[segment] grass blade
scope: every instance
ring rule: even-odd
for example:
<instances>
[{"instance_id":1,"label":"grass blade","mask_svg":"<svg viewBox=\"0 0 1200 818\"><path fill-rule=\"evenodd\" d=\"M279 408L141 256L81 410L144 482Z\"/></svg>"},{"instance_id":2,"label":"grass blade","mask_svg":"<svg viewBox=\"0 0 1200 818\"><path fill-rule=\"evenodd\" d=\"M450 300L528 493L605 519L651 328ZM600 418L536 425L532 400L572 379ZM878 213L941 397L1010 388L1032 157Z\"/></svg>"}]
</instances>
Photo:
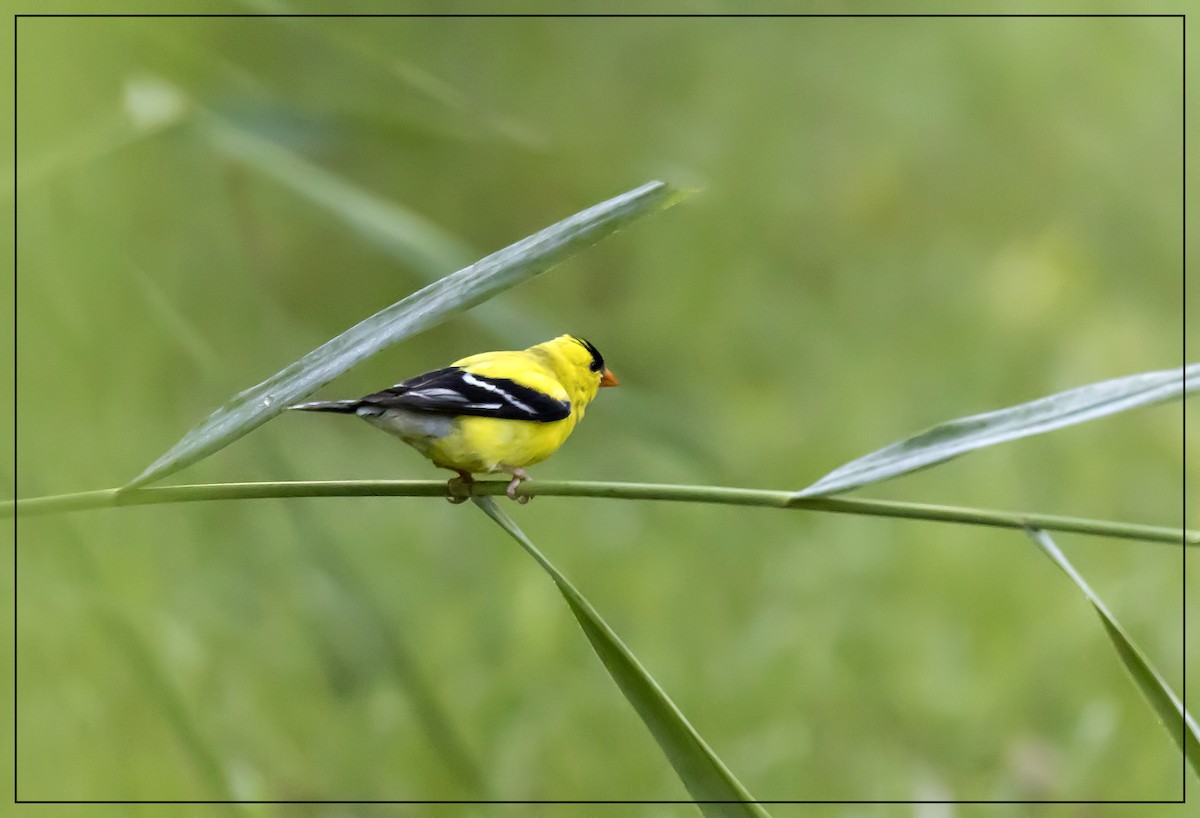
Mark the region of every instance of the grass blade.
<instances>
[{"instance_id":1,"label":"grass blade","mask_svg":"<svg viewBox=\"0 0 1200 818\"><path fill-rule=\"evenodd\" d=\"M1176 695L1096 594L1079 574L1047 533L1039 529L1031 529L1027 532L1041 550L1071 578L1093 606L1126 669L1157 714L1169 734L1185 755L1194 773L1200 776L1200 728Z\"/></svg>"},{"instance_id":2,"label":"grass blade","mask_svg":"<svg viewBox=\"0 0 1200 818\"><path fill-rule=\"evenodd\" d=\"M383 248L393 257L431 279L440 278L445 271L466 264L474 256L463 242L417 213L374 195L286 149L215 115L210 115L204 119L212 142L224 155L240 161L298 193L345 223L367 240Z\"/></svg>"},{"instance_id":3,"label":"grass blade","mask_svg":"<svg viewBox=\"0 0 1200 818\"><path fill-rule=\"evenodd\" d=\"M510 517L499 508L491 497L472 497L473 501L523 547L539 564L554 581L606 669L647 726L702 812L711 818L767 818L768 814L751 796L589 602L534 545Z\"/></svg>"},{"instance_id":4,"label":"grass blade","mask_svg":"<svg viewBox=\"0 0 1200 818\"><path fill-rule=\"evenodd\" d=\"M814 497L839 493L904 474L945 461L967 452L1007 441L1038 434L1146 405L1179 398L1200 388L1200 366L1199 362L1178 369L1148 372L1095 383L996 411L952 420L843 465L797 493L796 497Z\"/></svg>"},{"instance_id":5,"label":"grass blade","mask_svg":"<svg viewBox=\"0 0 1200 818\"><path fill-rule=\"evenodd\" d=\"M463 240L411 209L374 194L349 180L313 163L299 154L220 115L209 113L203 117L205 132L215 148L225 156L252 169L294 192L400 263L406 265L430 283L440 279L446 271L464 266L476 255ZM513 340L528 337L529 333L550 337L554 332L549 329L537 332L531 317L503 304L495 303L472 314L475 320L498 337Z\"/></svg>"},{"instance_id":6,"label":"grass blade","mask_svg":"<svg viewBox=\"0 0 1200 818\"><path fill-rule=\"evenodd\" d=\"M140 486L169 475L217 451L283 411L289 405L309 395L357 363L387 347L428 328L546 270L629 223L674 204L686 195L661 182L651 182L580 212L429 285L363 321L261 383L237 395L193 429L126 487Z\"/></svg>"}]
</instances>

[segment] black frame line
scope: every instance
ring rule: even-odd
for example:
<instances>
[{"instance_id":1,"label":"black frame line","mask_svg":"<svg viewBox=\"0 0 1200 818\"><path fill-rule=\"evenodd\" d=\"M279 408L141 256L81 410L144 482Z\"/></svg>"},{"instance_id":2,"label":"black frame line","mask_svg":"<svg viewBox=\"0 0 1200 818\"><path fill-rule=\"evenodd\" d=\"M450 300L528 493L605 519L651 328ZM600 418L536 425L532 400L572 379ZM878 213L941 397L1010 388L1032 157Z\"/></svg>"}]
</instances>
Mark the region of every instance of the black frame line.
<instances>
[{"instance_id":1,"label":"black frame line","mask_svg":"<svg viewBox=\"0 0 1200 818\"><path fill-rule=\"evenodd\" d=\"M14 16L29 18L131 18L146 19L169 18L229 18L233 19L284 18L363 18L536 19L677 19L697 18L738 19L832 18L853 19L926 19L930 18L943 19L1076 18L1097 19L1134 18L1185 18L1186 13L967 13L865 13L861 14L847 13L652 13L641 14L621 13L317 13L229 13L209 14L187 13L105 13L101 12L69 14L48 12L44 13L21 13Z\"/></svg>"},{"instance_id":2,"label":"black frame line","mask_svg":"<svg viewBox=\"0 0 1200 818\"><path fill-rule=\"evenodd\" d=\"M1186 13L1181 18L1181 161L1181 204L1182 218L1181 241L1181 283L1183 292L1181 306L1181 362L1186 362L1187 317L1186 313L1187 295L1187 177L1187 60ZM1181 643L1181 655L1182 661L1180 698L1186 718L1181 718L1180 729L1181 747L1186 746L1187 731L1186 714L1192 712L1187 703L1187 599L1188 549L1181 544ZM1183 456L1181 463L1181 520L1187 520L1187 472L1186 463L1187 441L1187 412L1184 406L1181 415L1181 440ZM1181 787L1180 802L1186 802L1187 777L1187 762L1181 751Z\"/></svg>"},{"instance_id":3,"label":"black frame line","mask_svg":"<svg viewBox=\"0 0 1200 818\"><path fill-rule=\"evenodd\" d=\"M881 805L1083 805L1174 805L1186 802L1170 801L1111 800L1107 801L1069 800L1046 801L1042 800L1018 801L960 800L844 800L832 799L799 801L793 800L718 801L668 800L574 800L552 799L528 801L518 800L446 800L23 800L14 802L20 804L51 805L239 805L492 805L696 805L737 804L782 805L816 804L821 805L848 804Z\"/></svg>"},{"instance_id":4,"label":"black frame line","mask_svg":"<svg viewBox=\"0 0 1200 818\"><path fill-rule=\"evenodd\" d=\"M239 13L217 14L164 13L13 13L13 273L12 282L13 328L12 406L13 410L13 502L18 498L17 393L19 357L17 353L17 323L19 191L18 61L19 23L24 18L112 18L181 19L236 18L240 19L315 18L456 18L661 19L716 18L749 19L780 18L913 19L1092 19L1096 18L1177 19L1181 21L1181 92L1182 120L1180 141L1182 226L1180 363L1187 362L1187 252L1188 196L1187 131L1188 122L1187 45L1187 12L1169 13L922 13L916 14L892 13L706 13L684 14L660 13L638 14L614 13L554 14L423 13L407 14L385 13ZM496 800L250 800L80 800L20 799L18 793L18 588L18 514L12 517L13 552L12 635L13 639L12 684L12 748L13 804L70 805L147 805L324 804L365 805L369 804L542 805L595 805L644 804L651 805L746 804L780 805L791 804L889 804L903 805L930 804L1076 804L1153 805L1186 804L1188 767L1185 755L1180 752L1180 800L1030 800L868 800L846 799L733 801L554 799L530 801ZM1188 550L1181 541L1181 569L1180 582L1182 631L1180 653L1182 658L1181 701L1188 712L1187 603ZM1182 468L1181 525L1187 530L1187 410L1182 413L1181 441L1184 455ZM1181 740L1187 735L1187 723L1180 719Z\"/></svg>"},{"instance_id":5,"label":"black frame line","mask_svg":"<svg viewBox=\"0 0 1200 818\"><path fill-rule=\"evenodd\" d=\"M18 143L19 135L17 110L18 94L17 70L18 64L18 35L19 15L14 15L13 22L13 191L13 371L12 395L13 417L13 499L17 498L18 468L18 403L17 399L18 363L17 347L18 339L18 304L17 300L19 177L18 158ZM17 671L18 617L17 595L18 591L18 522L14 513L13 518L13 629L12 634L13 690L12 715L13 739L13 792L14 804L19 801L18 789L18 675Z\"/></svg>"}]
</instances>

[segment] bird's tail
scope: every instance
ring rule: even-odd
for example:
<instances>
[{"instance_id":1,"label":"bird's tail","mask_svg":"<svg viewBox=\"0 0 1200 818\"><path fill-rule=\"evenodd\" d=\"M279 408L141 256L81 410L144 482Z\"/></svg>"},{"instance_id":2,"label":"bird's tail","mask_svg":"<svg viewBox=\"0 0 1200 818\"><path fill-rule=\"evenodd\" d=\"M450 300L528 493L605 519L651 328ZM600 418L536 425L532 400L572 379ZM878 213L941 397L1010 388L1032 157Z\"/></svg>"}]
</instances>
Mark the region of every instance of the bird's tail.
<instances>
[{"instance_id":1,"label":"bird's tail","mask_svg":"<svg viewBox=\"0 0 1200 818\"><path fill-rule=\"evenodd\" d=\"M357 400L340 400L336 401L322 401L303 403L290 406L288 409L295 410L341 413L354 413L358 407L360 402Z\"/></svg>"}]
</instances>

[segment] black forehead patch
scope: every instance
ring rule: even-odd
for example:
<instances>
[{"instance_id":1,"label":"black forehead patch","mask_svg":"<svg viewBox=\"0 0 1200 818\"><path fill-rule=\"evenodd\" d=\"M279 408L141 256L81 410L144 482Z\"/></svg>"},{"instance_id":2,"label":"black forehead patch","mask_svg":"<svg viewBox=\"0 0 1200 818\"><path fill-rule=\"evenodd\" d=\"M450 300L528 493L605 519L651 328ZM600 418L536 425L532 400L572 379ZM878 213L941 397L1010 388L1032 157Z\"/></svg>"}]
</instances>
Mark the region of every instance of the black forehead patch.
<instances>
[{"instance_id":1,"label":"black forehead patch","mask_svg":"<svg viewBox=\"0 0 1200 818\"><path fill-rule=\"evenodd\" d=\"M593 358L593 362L589 365L589 369L594 372L602 372L605 368L603 357L597 348L588 340L572 336L572 338L583 346L589 351Z\"/></svg>"}]
</instances>

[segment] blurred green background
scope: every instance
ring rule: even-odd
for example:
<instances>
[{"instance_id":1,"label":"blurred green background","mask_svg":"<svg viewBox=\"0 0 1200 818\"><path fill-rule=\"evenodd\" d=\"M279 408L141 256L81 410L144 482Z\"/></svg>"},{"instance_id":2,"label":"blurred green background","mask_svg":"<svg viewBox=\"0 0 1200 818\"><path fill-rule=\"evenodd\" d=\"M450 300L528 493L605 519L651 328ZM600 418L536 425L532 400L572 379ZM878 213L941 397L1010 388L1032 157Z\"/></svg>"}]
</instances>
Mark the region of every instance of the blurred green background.
<instances>
[{"instance_id":1,"label":"blurred green background","mask_svg":"<svg viewBox=\"0 0 1200 818\"><path fill-rule=\"evenodd\" d=\"M800 488L841 463L942 420L1016 403L1088 382L1181 363L1181 21L1169 19L22 19L19 24L18 480L22 497L115 486L130 479L224 400L424 283L596 202L654 178L703 191L531 282L361 365L319 395L353 397L481 349L523 347L568 330L594 340L621 379L537 477ZM20 521L18 794L24 799L680 799L688 796L540 570L477 510L421 499L220 502L91 512ZM1129 680L1079 592L1018 533L800 512L546 498L512 512L528 533L592 600L753 794L762 799L1179 799L1180 757ZM1181 406L1173 403L985 451L863 493L877 497L1180 525ZM447 477L401 444L340 418L286 415L174 478L180 481ZM1179 549L1062 535L1057 539L1178 690L1182 682ZM1128 808L1094 806L1064 815L1131 815ZM438 808L438 815L495 814L467 804ZM310 806L304 815L347 815L359 808ZM695 815L692 806L658 807L640 815ZM831 805L822 815L894 814Z\"/></svg>"}]
</instances>

